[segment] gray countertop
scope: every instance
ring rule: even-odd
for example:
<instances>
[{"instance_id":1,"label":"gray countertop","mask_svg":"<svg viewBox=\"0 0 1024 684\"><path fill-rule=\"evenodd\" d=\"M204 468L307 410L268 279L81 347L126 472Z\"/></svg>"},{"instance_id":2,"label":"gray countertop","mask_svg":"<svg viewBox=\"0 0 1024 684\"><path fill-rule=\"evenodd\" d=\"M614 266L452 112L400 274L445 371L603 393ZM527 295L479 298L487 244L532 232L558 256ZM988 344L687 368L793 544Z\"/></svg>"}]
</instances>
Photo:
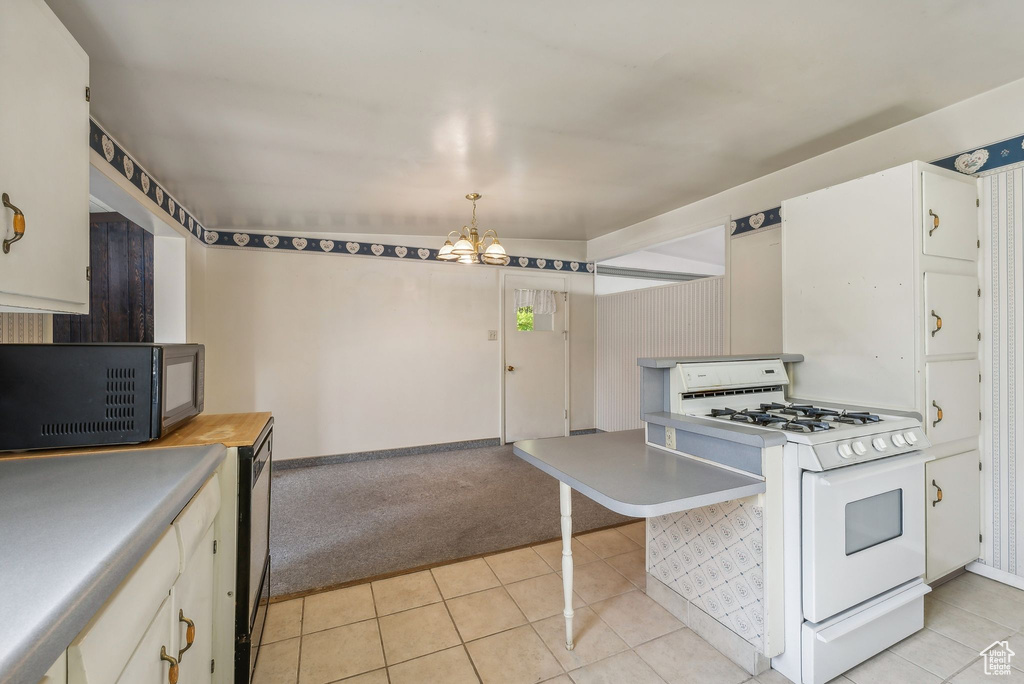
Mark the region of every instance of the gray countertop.
<instances>
[{"instance_id":1,"label":"gray countertop","mask_svg":"<svg viewBox=\"0 0 1024 684\"><path fill-rule=\"evenodd\" d=\"M199 447L93 453L68 456L0 459L0 682L36 684L54 662L172 522L174 518L219 465L226 449L221 445Z\"/></svg>"},{"instance_id":2,"label":"gray countertop","mask_svg":"<svg viewBox=\"0 0 1024 684\"><path fill-rule=\"evenodd\" d=\"M522 441L514 443L515 454L595 501L620 514L637 517L652 517L765 492L764 480L646 445L643 429L628 431Z\"/></svg>"},{"instance_id":3,"label":"gray countertop","mask_svg":"<svg viewBox=\"0 0 1024 684\"><path fill-rule=\"evenodd\" d=\"M732 361L779 359L785 363L802 362L804 358L803 354L785 353L773 353L718 356L690 357L646 357L638 358L637 362L638 366L653 368L671 368L680 363L700 363Z\"/></svg>"}]
</instances>

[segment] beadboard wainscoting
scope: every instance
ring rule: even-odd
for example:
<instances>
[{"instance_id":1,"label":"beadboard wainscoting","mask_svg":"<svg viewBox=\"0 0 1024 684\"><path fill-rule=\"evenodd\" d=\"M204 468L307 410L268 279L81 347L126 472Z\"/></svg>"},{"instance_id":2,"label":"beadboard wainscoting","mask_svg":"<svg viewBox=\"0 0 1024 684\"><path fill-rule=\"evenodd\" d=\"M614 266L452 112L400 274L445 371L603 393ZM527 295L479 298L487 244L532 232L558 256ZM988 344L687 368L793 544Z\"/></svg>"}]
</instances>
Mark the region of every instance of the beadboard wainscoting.
<instances>
[{"instance_id":1,"label":"beadboard wainscoting","mask_svg":"<svg viewBox=\"0 0 1024 684\"><path fill-rule=\"evenodd\" d=\"M9 343L49 343L52 339L51 314L44 314L0 313L0 344Z\"/></svg>"},{"instance_id":2,"label":"beadboard wainscoting","mask_svg":"<svg viewBox=\"0 0 1024 684\"><path fill-rule=\"evenodd\" d=\"M1024 469L1020 460L1024 452L1019 447L1019 430L1024 421L1024 336L1020 329L1024 316L1024 233L1024 168L1019 164L980 178L982 221L980 252L982 329L981 356L983 382L982 391L983 516L983 565L1024 578L1024 535L1020 523L1024 507Z\"/></svg>"},{"instance_id":3,"label":"beadboard wainscoting","mask_svg":"<svg viewBox=\"0 0 1024 684\"><path fill-rule=\"evenodd\" d=\"M597 296L597 345L596 414L597 428L606 431L634 429L642 427L640 416L640 370L636 363L639 357L664 356L716 355L725 353L724 306L724 277L711 277L702 279L647 289Z\"/></svg>"}]
</instances>

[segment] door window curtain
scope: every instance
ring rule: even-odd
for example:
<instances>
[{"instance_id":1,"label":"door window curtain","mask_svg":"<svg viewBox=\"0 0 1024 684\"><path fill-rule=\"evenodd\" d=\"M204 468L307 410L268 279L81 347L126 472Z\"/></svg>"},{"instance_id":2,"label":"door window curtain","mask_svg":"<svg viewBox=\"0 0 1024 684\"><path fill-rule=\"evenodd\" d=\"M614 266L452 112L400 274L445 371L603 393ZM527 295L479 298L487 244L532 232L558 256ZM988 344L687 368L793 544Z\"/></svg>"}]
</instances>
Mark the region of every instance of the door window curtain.
<instances>
[{"instance_id":1,"label":"door window curtain","mask_svg":"<svg viewBox=\"0 0 1024 684\"><path fill-rule=\"evenodd\" d=\"M527 307L532 307L533 314L554 314L556 311L555 291L549 290L517 289L514 292L514 304L517 311L522 308Z\"/></svg>"}]
</instances>

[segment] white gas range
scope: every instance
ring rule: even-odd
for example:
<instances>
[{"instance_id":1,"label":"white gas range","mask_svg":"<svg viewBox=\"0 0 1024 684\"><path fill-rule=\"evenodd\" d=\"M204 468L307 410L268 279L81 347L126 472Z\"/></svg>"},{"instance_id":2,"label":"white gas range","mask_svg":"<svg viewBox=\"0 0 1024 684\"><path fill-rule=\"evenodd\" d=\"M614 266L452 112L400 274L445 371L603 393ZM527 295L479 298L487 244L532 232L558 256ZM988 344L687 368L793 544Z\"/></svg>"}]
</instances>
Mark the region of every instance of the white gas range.
<instances>
[{"instance_id":1,"label":"white gas range","mask_svg":"<svg viewBox=\"0 0 1024 684\"><path fill-rule=\"evenodd\" d=\"M783 447L764 448L761 473L767 480L764 545L782 543L782 600L776 602L775 616L766 615L765 654L772 657L772 666L794 682L825 683L923 627L923 597L929 590L920 577L925 573L925 498L924 463L930 459L920 452L930 444L917 418L837 405L817 406L787 398L788 375L781 358L681 362L667 370L665 405L675 419L672 445L686 453L687 422L706 437L711 426L748 435L785 436ZM779 592L779 577L765 570L766 594ZM767 634L773 621L785 636ZM723 440L722 453L733 447Z\"/></svg>"}]
</instances>

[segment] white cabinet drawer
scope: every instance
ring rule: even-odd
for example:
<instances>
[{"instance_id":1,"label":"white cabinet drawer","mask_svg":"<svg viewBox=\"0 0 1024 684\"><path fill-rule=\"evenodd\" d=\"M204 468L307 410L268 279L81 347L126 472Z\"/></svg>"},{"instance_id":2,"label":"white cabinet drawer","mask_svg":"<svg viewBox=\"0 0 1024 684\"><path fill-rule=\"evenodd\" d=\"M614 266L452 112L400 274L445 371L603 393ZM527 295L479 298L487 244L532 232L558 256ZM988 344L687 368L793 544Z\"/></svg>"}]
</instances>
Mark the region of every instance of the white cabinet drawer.
<instances>
[{"instance_id":1,"label":"white cabinet drawer","mask_svg":"<svg viewBox=\"0 0 1024 684\"><path fill-rule=\"evenodd\" d=\"M925 336L926 354L930 355L978 353L979 314L978 281L976 277L928 272L924 275L925 310L929 328Z\"/></svg>"},{"instance_id":2,"label":"white cabinet drawer","mask_svg":"<svg viewBox=\"0 0 1024 684\"><path fill-rule=\"evenodd\" d=\"M209 481L197 492L175 520L173 524L180 552L180 565L179 570L183 571L196 551L204 536L213 523L219 509L221 501L220 489L218 477L215 473Z\"/></svg>"},{"instance_id":3,"label":"white cabinet drawer","mask_svg":"<svg viewBox=\"0 0 1024 684\"><path fill-rule=\"evenodd\" d=\"M979 361L972 360L930 362L926 364L926 401L925 430L934 445L977 436L980 430L980 408Z\"/></svg>"},{"instance_id":4,"label":"white cabinet drawer","mask_svg":"<svg viewBox=\"0 0 1024 684\"><path fill-rule=\"evenodd\" d=\"M977 186L974 178L956 179L928 172L922 172L922 206L923 252L928 255L965 260L976 261L978 253L977 242L979 233L978 200Z\"/></svg>"},{"instance_id":5,"label":"white cabinet drawer","mask_svg":"<svg viewBox=\"0 0 1024 684\"><path fill-rule=\"evenodd\" d=\"M170 527L68 648L68 679L71 684L107 684L116 680L138 643L139 637L146 629L164 600L168 598L170 590L179 573L179 549L174 531Z\"/></svg>"},{"instance_id":6,"label":"white cabinet drawer","mask_svg":"<svg viewBox=\"0 0 1024 684\"><path fill-rule=\"evenodd\" d=\"M171 598L167 597L160 606L156 615L146 630L120 676L117 680L117 684L166 684L172 680L169 676L169 669L175 665L161 658L161 650L174 659L178 653L173 637L173 607ZM183 680L182 684L189 684Z\"/></svg>"},{"instance_id":7,"label":"white cabinet drawer","mask_svg":"<svg viewBox=\"0 0 1024 684\"><path fill-rule=\"evenodd\" d=\"M980 490L979 451L972 451L936 460L926 463L926 489L927 571L926 578L930 581L938 578L977 559L980 553L979 533L981 512Z\"/></svg>"},{"instance_id":8,"label":"white cabinet drawer","mask_svg":"<svg viewBox=\"0 0 1024 684\"><path fill-rule=\"evenodd\" d=\"M804 622L801 630L802 650L802 679L805 684L825 684L849 669L921 629L924 622L924 597L931 589L920 580L916 579L821 623Z\"/></svg>"}]
</instances>

